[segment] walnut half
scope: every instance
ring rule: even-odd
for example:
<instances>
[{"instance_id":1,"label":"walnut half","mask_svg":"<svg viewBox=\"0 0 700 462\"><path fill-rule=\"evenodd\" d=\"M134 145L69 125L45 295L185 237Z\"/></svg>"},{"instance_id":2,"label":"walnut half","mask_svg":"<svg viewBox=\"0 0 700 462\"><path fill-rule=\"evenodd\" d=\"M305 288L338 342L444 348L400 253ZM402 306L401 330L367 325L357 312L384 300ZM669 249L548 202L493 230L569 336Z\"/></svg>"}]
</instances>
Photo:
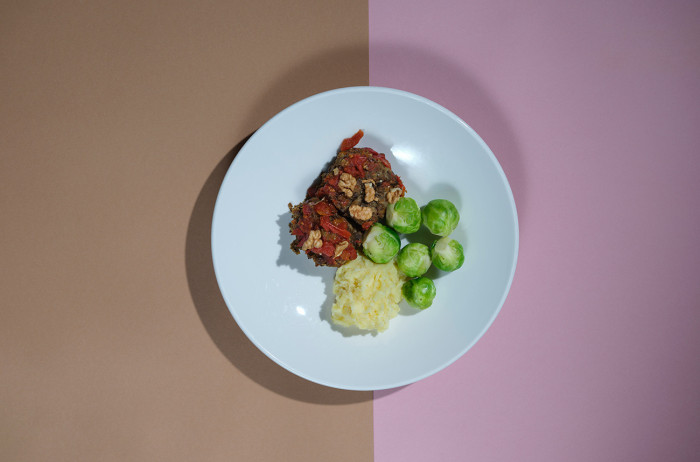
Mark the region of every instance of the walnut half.
<instances>
[{"instance_id":1,"label":"walnut half","mask_svg":"<svg viewBox=\"0 0 700 462\"><path fill-rule=\"evenodd\" d=\"M342 241L336 246L334 254L334 258L340 256L345 249L350 245L347 241Z\"/></svg>"},{"instance_id":2,"label":"walnut half","mask_svg":"<svg viewBox=\"0 0 700 462\"><path fill-rule=\"evenodd\" d=\"M345 172L340 175L338 186L343 193L348 197L352 197L354 188L355 188L357 180L353 176Z\"/></svg>"},{"instance_id":3,"label":"walnut half","mask_svg":"<svg viewBox=\"0 0 700 462\"><path fill-rule=\"evenodd\" d=\"M388 192L386 198L387 196L387 201L391 204L396 203L397 201L401 196L401 192L402 192L401 188L394 188Z\"/></svg>"},{"instance_id":4,"label":"walnut half","mask_svg":"<svg viewBox=\"0 0 700 462\"><path fill-rule=\"evenodd\" d=\"M366 207L357 205L351 205L348 210L351 216L357 220L364 221L368 220L372 218L372 210L370 207Z\"/></svg>"},{"instance_id":5,"label":"walnut half","mask_svg":"<svg viewBox=\"0 0 700 462\"><path fill-rule=\"evenodd\" d=\"M322 247L323 243L321 237L321 230L311 230L307 239L302 246L301 250L305 251L309 249Z\"/></svg>"}]
</instances>

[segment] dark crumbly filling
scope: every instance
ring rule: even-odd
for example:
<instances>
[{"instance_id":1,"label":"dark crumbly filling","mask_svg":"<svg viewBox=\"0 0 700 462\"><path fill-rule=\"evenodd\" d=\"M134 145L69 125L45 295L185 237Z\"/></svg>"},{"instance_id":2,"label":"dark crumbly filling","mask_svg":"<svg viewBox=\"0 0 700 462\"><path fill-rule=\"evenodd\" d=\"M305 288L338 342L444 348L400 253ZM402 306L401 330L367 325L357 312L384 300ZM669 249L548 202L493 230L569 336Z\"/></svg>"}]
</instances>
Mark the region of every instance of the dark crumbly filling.
<instances>
[{"instance_id":1,"label":"dark crumbly filling","mask_svg":"<svg viewBox=\"0 0 700 462\"><path fill-rule=\"evenodd\" d=\"M311 198L295 206L289 205L292 216L290 231L296 237L290 248L297 254L303 251L318 265L325 266L340 266L357 257L356 249L362 243L362 233L346 219L338 214L337 210L331 203L324 199Z\"/></svg>"},{"instance_id":2,"label":"dark crumbly filling","mask_svg":"<svg viewBox=\"0 0 700 462\"><path fill-rule=\"evenodd\" d=\"M342 142L341 149L328 167L321 173L308 190L305 201L295 206L289 205L293 215L289 230L296 238L290 248L296 253L303 251L319 265L330 266L339 266L355 258L362 242L362 234L385 215L388 204L394 202L405 194L405 188L400 179L392 170L384 155L369 148L354 148L364 133L360 132Z\"/></svg>"}]
</instances>

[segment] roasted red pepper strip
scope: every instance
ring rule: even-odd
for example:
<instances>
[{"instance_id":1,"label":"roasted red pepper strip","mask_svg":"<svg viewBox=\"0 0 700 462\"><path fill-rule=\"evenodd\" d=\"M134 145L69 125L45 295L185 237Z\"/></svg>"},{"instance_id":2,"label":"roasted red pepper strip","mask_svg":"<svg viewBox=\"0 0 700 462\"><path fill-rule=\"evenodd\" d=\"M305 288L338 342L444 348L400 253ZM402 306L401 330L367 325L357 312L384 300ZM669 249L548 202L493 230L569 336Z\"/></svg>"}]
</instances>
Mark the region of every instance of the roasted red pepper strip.
<instances>
[{"instance_id":1,"label":"roasted red pepper strip","mask_svg":"<svg viewBox=\"0 0 700 462\"><path fill-rule=\"evenodd\" d=\"M355 248L351 245L345 249L341 255L341 256L346 255L346 258L348 261L353 260L357 257L357 253Z\"/></svg>"},{"instance_id":2,"label":"roasted red pepper strip","mask_svg":"<svg viewBox=\"0 0 700 462\"><path fill-rule=\"evenodd\" d=\"M307 218L311 216L311 208L309 204L308 203L304 203L302 207L302 214L304 218Z\"/></svg>"},{"instance_id":3,"label":"roasted red pepper strip","mask_svg":"<svg viewBox=\"0 0 700 462\"><path fill-rule=\"evenodd\" d=\"M364 165L367 160L368 159L364 156L352 155L350 157L350 161L357 170L358 171L358 175L361 179L365 177Z\"/></svg>"},{"instance_id":4,"label":"roasted red pepper strip","mask_svg":"<svg viewBox=\"0 0 700 462\"><path fill-rule=\"evenodd\" d=\"M335 193L335 189L334 189L327 184L320 188L316 191L315 196L320 198L333 196L332 195Z\"/></svg>"},{"instance_id":5,"label":"roasted red pepper strip","mask_svg":"<svg viewBox=\"0 0 700 462\"><path fill-rule=\"evenodd\" d=\"M348 162L350 163L343 168L343 172L348 174L356 178L360 176L359 172L358 172L356 167L352 162Z\"/></svg>"},{"instance_id":6,"label":"roasted red pepper strip","mask_svg":"<svg viewBox=\"0 0 700 462\"><path fill-rule=\"evenodd\" d=\"M327 230L347 239L351 238L351 233L347 230L341 228L333 224L330 219L326 216L322 216L320 220L321 227Z\"/></svg>"},{"instance_id":7,"label":"roasted red pepper strip","mask_svg":"<svg viewBox=\"0 0 700 462\"><path fill-rule=\"evenodd\" d=\"M335 175L331 177L330 177L326 180L327 184L328 184L336 188L339 182L339 175Z\"/></svg>"},{"instance_id":8,"label":"roasted red pepper strip","mask_svg":"<svg viewBox=\"0 0 700 462\"><path fill-rule=\"evenodd\" d=\"M314 208L317 214L323 216L329 216L333 214L335 210L333 206L324 201L321 201L316 204Z\"/></svg>"},{"instance_id":9,"label":"roasted red pepper strip","mask_svg":"<svg viewBox=\"0 0 700 462\"><path fill-rule=\"evenodd\" d=\"M352 148L357 145L357 144L364 135L363 130L358 130L352 137L344 139L340 147L340 151L345 151Z\"/></svg>"},{"instance_id":10,"label":"roasted red pepper strip","mask_svg":"<svg viewBox=\"0 0 700 462\"><path fill-rule=\"evenodd\" d=\"M329 257L333 257L335 252L335 247L332 243L326 242L320 248L316 249L314 249L315 251L316 252Z\"/></svg>"}]
</instances>

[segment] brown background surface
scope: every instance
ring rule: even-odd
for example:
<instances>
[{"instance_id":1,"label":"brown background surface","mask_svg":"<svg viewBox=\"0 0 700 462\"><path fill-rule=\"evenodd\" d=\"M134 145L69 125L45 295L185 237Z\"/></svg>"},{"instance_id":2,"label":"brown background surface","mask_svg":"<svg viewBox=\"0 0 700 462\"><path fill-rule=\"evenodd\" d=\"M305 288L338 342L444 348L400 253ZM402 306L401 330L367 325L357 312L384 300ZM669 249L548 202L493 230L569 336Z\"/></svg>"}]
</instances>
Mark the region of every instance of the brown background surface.
<instances>
[{"instance_id":1,"label":"brown background surface","mask_svg":"<svg viewBox=\"0 0 700 462\"><path fill-rule=\"evenodd\" d=\"M246 2L4 2L0 4L0 272L0 461L138 460L372 460L372 393L334 390L307 382L281 369L251 345L232 320L218 292L211 265L209 239L211 213L220 182L241 142L267 119L296 100L329 88L368 84L367 2L276 1Z\"/></svg>"}]
</instances>

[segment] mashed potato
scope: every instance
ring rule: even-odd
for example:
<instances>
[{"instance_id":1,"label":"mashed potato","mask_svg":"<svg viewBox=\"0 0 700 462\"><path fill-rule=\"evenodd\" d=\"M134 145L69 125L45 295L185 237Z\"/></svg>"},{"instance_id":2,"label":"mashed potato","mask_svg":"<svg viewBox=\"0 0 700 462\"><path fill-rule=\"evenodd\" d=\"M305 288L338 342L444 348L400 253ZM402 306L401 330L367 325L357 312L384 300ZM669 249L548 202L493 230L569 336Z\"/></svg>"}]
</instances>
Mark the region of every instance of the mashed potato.
<instances>
[{"instance_id":1,"label":"mashed potato","mask_svg":"<svg viewBox=\"0 0 700 462\"><path fill-rule=\"evenodd\" d=\"M360 254L357 258L340 267L336 273L333 289L336 299L332 307L331 317L336 324L347 326L355 326L361 329L383 331L387 329L392 318L396 317L399 311L399 303L402 298L401 287L405 279L398 270L393 261L386 264L377 264Z\"/></svg>"}]
</instances>

